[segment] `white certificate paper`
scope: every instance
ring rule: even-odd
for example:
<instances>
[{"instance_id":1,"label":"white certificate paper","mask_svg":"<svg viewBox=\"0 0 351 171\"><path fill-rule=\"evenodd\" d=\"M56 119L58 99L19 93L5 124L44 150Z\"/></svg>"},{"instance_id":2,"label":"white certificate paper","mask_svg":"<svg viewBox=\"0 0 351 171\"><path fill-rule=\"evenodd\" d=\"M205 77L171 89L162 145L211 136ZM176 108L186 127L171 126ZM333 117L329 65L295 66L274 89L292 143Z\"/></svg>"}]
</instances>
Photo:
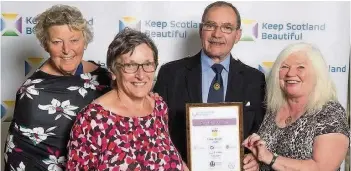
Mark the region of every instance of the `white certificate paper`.
<instances>
[{"instance_id":1,"label":"white certificate paper","mask_svg":"<svg viewBox=\"0 0 351 171\"><path fill-rule=\"evenodd\" d=\"M243 149L241 145L242 139L242 103L218 103L214 104L208 103L206 104L187 104L187 130L188 152L188 164L191 171L240 171L242 167L242 163Z\"/></svg>"}]
</instances>

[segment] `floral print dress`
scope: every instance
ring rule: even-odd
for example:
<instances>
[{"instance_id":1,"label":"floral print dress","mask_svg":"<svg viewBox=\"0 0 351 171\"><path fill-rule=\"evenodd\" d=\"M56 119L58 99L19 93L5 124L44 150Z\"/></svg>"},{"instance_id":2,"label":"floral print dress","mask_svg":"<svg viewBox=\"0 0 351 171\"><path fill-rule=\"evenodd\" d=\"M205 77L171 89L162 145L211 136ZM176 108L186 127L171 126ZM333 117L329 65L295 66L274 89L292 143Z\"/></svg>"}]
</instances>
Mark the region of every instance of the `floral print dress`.
<instances>
[{"instance_id":1,"label":"floral print dress","mask_svg":"<svg viewBox=\"0 0 351 171\"><path fill-rule=\"evenodd\" d=\"M143 117L123 117L105 109L101 105L94 103L90 104L78 114L77 119L71 131L71 138L68 144L69 153L67 167L68 170L87 170L116 171L148 171L152 170L163 171L179 171L183 170L182 160L178 152L172 142L168 130L168 108L164 101L156 101L154 110L151 114Z\"/></svg>"},{"instance_id":2,"label":"floral print dress","mask_svg":"<svg viewBox=\"0 0 351 171\"><path fill-rule=\"evenodd\" d=\"M100 67L92 72L74 76L58 76L50 75L40 70L38 70L24 82L17 92L14 115L10 126L4 153L5 161L5 170L21 170L34 171L41 170L56 171L65 170L67 150L67 143L69 139L69 133L78 112L92 101L109 90L110 79L107 70Z\"/></svg>"}]
</instances>

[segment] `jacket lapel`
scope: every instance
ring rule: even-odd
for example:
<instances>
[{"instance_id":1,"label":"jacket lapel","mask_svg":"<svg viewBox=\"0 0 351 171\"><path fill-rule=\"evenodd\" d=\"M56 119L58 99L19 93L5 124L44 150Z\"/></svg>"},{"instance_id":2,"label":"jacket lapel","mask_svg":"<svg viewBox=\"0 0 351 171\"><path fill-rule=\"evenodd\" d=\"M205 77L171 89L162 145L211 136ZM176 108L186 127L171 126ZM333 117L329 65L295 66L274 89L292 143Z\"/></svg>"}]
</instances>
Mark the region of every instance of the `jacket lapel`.
<instances>
[{"instance_id":1,"label":"jacket lapel","mask_svg":"<svg viewBox=\"0 0 351 171\"><path fill-rule=\"evenodd\" d=\"M243 98L244 98L243 91L244 87L243 86L243 74L241 62L236 60L231 56L230 57L230 62L227 87L225 102L242 102Z\"/></svg>"},{"instance_id":2,"label":"jacket lapel","mask_svg":"<svg viewBox=\"0 0 351 171\"><path fill-rule=\"evenodd\" d=\"M186 66L187 70L188 68L188 72L186 75L186 80L185 78L188 94L189 94L190 102L195 103L201 103L202 101L202 85L201 66L201 54L200 52L194 56L190 57L188 64Z\"/></svg>"}]
</instances>

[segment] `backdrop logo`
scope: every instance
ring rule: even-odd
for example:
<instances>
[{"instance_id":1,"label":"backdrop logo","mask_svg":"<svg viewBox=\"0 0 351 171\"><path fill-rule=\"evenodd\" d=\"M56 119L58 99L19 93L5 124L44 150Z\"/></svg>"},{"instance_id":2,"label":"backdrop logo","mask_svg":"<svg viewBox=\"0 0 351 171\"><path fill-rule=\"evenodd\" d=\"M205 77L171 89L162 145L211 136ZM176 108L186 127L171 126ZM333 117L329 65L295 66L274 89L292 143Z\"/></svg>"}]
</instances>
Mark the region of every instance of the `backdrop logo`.
<instances>
[{"instance_id":1,"label":"backdrop logo","mask_svg":"<svg viewBox=\"0 0 351 171\"><path fill-rule=\"evenodd\" d=\"M344 74L347 70L347 66L345 65L328 65L329 72L336 73L340 73L344 72Z\"/></svg>"},{"instance_id":2,"label":"backdrop logo","mask_svg":"<svg viewBox=\"0 0 351 171\"><path fill-rule=\"evenodd\" d=\"M266 75L269 73L274 63L275 62L265 61L264 63L263 61L261 65L258 65L258 69L263 73Z\"/></svg>"},{"instance_id":3,"label":"backdrop logo","mask_svg":"<svg viewBox=\"0 0 351 171\"><path fill-rule=\"evenodd\" d=\"M41 64L44 58L38 57L30 57L26 59L25 62L25 76L26 76L30 73L32 73L33 69L37 69Z\"/></svg>"},{"instance_id":4,"label":"backdrop logo","mask_svg":"<svg viewBox=\"0 0 351 171\"><path fill-rule=\"evenodd\" d=\"M141 21L136 19L135 17L127 16L125 17L123 17L122 20L119 20L119 31L121 31L126 27L128 27L134 29L138 31L141 31Z\"/></svg>"},{"instance_id":5,"label":"backdrop logo","mask_svg":"<svg viewBox=\"0 0 351 171\"><path fill-rule=\"evenodd\" d=\"M244 19L243 21L242 19L242 36L240 40L241 41L255 41L258 37L258 23L254 20L248 20Z\"/></svg>"},{"instance_id":6,"label":"backdrop logo","mask_svg":"<svg viewBox=\"0 0 351 171\"><path fill-rule=\"evenodd\" d=\"M2 100L1 109L1 118L4 118L5 115L9 115L9 112L13 112L14 107L15 105L15 101L13 100L4 100L3 102Z\"/></svg>"},{"instance_id":7,"label":"backdrop logo","mask_svg":"<svg viewBox=\"0 0 351 171\"><path fill-rule=\"evenodd\" d=\"M21 34L22 32L22 17L15 13L2 13L1 22L1 28L2 36L17 36Z\"/></svg>"}]
</instances>

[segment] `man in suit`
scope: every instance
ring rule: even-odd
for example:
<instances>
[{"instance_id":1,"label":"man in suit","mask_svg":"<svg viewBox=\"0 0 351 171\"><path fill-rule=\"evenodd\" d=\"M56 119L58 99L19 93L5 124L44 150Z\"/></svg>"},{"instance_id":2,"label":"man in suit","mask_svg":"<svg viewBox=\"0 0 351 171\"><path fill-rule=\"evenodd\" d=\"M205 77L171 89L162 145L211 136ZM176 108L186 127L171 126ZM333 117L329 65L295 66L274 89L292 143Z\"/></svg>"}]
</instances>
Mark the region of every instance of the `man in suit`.
<instances>
[{"instance_id":1,"label":"man in suit","mask_svg":"<svg viewBox=\"0 0 351 171\"><path fill-rule=\"evenodd\" d=\"M263 73L251 67L246 65L239 60L233 58L230 52L234 45L240 40L241 34L241 21L239 11L230 3L218 1L207 6L203 13L201 26L199 31L202 44L202 50L194 56L167 63L161 67L154 88L154 92L157 92L167 103L169 107L169 128L172 140L175 145L181 154L184 161L187 161L186 118L186 103L200 103L233 102L243 102L243 117L244 139L249 135L257 131L263 119L265 112L264 106L265 86L265 78ZM258 170L258 164L251 155L246 155L244 162L244 166L245 170Z\"/></svg>"}]
</instances>

